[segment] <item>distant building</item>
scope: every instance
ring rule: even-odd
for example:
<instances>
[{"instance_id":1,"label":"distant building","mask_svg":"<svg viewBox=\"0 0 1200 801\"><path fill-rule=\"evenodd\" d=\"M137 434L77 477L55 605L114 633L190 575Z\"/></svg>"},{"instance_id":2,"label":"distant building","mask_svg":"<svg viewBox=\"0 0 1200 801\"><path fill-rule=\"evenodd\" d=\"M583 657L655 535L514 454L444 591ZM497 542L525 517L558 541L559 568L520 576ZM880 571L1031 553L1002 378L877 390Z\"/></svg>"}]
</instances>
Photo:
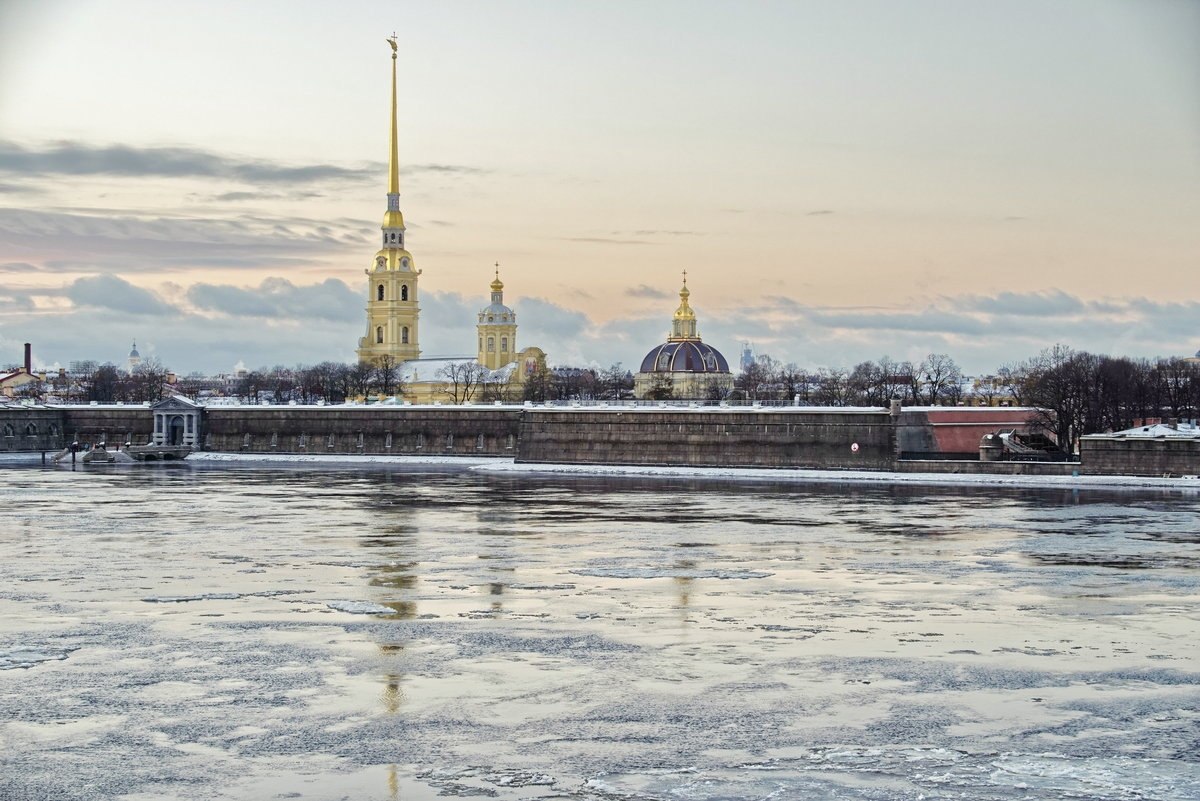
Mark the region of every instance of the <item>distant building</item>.
<instances>
[{"instance_id":1,"label":"distant building","mask_svg":"<svg viewBox=\"0 0 1200 801\"><path fill-rule=\"evenodd\" d=\"M733 389L733 377L724 356L713 347L702 342L698 332L696 316L689 304L690 292L687 287L685 270L679 305L674 315L671 332L665 343L654 348L646 355L634 380L634 396L639 399L652 398L668 390L671 397L680 399L722 397Z\"/></svg>"},{"instance_id":2,"label":"distant building","mask_svg":"<svg viewBox=\"0 0 1200 801\"><path fill-rule=\"evenodd\" d=\"M127 371L129 374L133 374L138 366L142 363L142 359L134 341L127 359Z\"/></svg>"},{"instance_id":3,"label":"distant building","mask_svg":"<svg viewBox=\"0 0 1200 801\"><path fill-rule=\"evenodd\" d=\"M24 365L15 370L0 374L0 395L11 397L18 393L20 388L38 381L44 380L44 376L35 375L32 371L31 343L24 343Z\"/></svg>"},{"instance_id":4,"label":"distant building","mask_svg":"<svg viewBox=\"0 0 1200 801\"><path fill-rule=\"evenodd\" d=\"M751 344L748 342L743 342L740 359L740 370L744 373L754 364L755 360Z\"/></svg>"}]
</instances>

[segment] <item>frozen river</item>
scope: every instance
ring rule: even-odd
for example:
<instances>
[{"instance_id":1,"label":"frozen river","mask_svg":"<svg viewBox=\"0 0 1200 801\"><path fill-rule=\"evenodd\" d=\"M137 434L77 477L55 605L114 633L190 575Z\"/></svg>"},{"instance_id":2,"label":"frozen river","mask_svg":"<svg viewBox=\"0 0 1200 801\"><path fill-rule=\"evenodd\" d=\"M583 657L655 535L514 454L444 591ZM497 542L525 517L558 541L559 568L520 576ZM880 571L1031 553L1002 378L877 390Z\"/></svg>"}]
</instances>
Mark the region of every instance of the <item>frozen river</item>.
<instances>
[{"instance_id":1,"label":"frozen river","mask_svg":"<svg viewBox=\"0 0 1200 801\"><path fill-rule=\"evenodd\" d=\"M1036 491L524 476L428 467L256 467L186 464L80 471L0 466L0 799L430 799L449 796L512 799L1200 799L1200 514L1196 494Z\"/></svg>"}]
</instances>

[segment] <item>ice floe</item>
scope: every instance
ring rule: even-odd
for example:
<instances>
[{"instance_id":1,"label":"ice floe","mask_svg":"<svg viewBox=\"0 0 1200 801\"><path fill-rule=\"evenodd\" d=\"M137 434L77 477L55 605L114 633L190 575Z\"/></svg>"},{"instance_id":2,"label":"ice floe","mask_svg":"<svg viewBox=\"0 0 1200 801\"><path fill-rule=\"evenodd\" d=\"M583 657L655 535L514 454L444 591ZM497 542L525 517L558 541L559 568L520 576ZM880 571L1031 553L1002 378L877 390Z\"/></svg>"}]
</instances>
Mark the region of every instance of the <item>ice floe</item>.
<instances>
[{"instance_id":1,"label":"ice floe","mask_svg":"<svg viewBox=\"0 0 1200 801\"><path fill-rule=\"evenodd\" d=\"M395 610L391 608L370 602L346 600L336 600L324 602L327 607L352 614L394 614Z\"/></svg>"},{"instance_id":2,"label":"ice floe","mask_svg":"<svg viewBox=\"0 0 1200 801\"><path fill-rule=\"evenodd\" d=\"M39 648L24 646L18 646L6 651L0 651L0 670L21 669L27 669L46 662L65 660L74 649L54 648Z\"/></svg>"}]
</instances>

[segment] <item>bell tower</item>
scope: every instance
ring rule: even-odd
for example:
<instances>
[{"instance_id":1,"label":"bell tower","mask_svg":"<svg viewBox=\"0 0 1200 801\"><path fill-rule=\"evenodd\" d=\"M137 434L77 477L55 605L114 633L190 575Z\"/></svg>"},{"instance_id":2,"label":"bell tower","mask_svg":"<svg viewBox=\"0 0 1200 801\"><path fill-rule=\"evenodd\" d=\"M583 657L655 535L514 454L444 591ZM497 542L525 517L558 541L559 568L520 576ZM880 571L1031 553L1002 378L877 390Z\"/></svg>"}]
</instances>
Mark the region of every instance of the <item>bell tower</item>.
<instances>
[{"instance_id":1,"label":"bell tower","mask_svg":"<svg viewBox=\"0 0 1200 801\"><path fill-rule=\"evenodd\" d=\"M404 221L399 205L398 137L397 122L397 72L398 42L395 34L387 40L392 52L392 81L390 127L390 150L387 207L383 218L381 248L375 255L372 265L364 271L367 276L367 330L356 351L360 361L373 361L383 356L391 356L398 362L419 358L418 329L418 278L422 271L415 269L412 255L406 250Z\"/></svg>"},{"instance_id":2,"label":"bell tower","mask_svg":"<svg viewBox=\"0 0 1200 801\"><path fill-rule=\"evenodd\" d=\"M516 360L517 352L516 340L517 332L517 321L515 311L503 304L503 282L499 279L497 262L495 277L490 286L490 304L481 310L478 315L477 331L479 352L478 363L491 370L495 370Z\"/></svg>"}]
</instances>

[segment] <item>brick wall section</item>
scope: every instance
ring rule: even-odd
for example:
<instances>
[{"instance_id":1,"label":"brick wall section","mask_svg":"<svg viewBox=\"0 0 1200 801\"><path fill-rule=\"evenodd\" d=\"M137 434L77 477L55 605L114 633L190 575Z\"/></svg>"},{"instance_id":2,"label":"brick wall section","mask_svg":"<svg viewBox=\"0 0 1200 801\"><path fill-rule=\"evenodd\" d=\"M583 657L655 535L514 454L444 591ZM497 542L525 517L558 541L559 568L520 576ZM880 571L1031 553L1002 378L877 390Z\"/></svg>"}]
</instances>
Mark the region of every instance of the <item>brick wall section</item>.
<instances>
[{"instance_id":1,"label":"brick wall section","mask_svg":"<svg viewBox=\"0 0 1200 801\"><path fill-rule=\"evenodd\" d=\"M754 467L799 467L892 470L894 445L892 420L886 410L818 411L799 409L587 409L526 410L521 423L518 461L607 464Z\"/></svg>"},{"instance_id":2,"label":"brick wall section","mask_svg":"<svg viewBox=\"0 0 1200 801\"><path fill-rule=\"evenodd\" d=\"M203 449L223 452L337 454L458 455L514 456L516 452L521 409L510 407L369 407L209 407L205 412L201 440Z\"/></svg>"},{"instance_id":3,"label":"brick wall section","mask_svg":"<svg viewBox=\"0 0 1200 801\"><path fill-rule=\"evenodd\" d=\"M1200 439L1188 438L1120 438L1098 435L1081 437L1080 444L1081 472L1085 474L1154 476L1173 475L1200 475Z\"/></svg>"}]
</instances>

